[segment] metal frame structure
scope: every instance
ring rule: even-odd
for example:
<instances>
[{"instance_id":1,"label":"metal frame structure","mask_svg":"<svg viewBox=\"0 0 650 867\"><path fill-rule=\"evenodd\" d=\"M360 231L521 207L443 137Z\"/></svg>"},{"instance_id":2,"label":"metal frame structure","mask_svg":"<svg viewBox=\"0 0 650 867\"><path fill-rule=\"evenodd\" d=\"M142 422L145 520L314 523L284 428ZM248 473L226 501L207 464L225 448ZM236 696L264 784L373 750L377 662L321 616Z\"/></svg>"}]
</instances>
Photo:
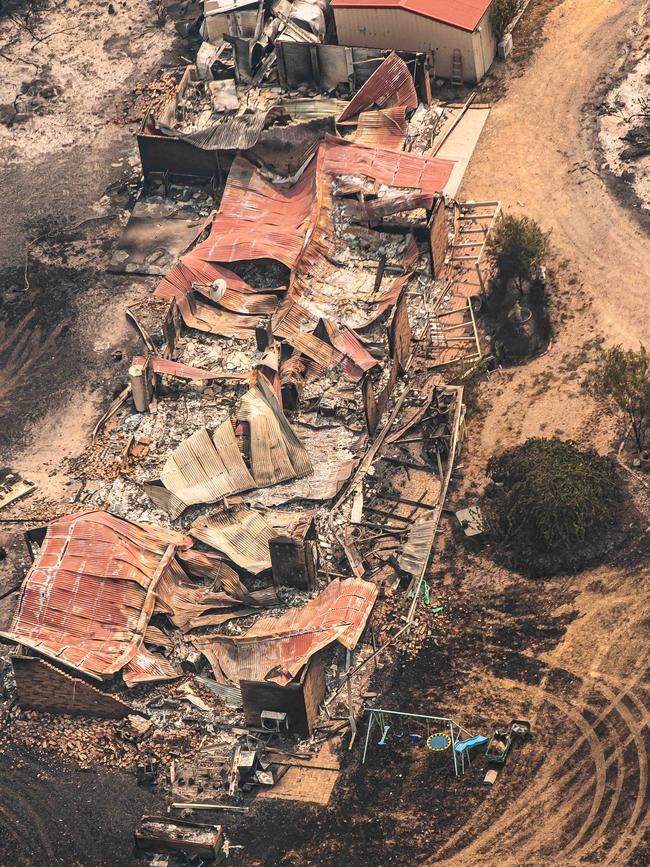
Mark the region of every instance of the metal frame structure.
<instances>
[{"instance_id":1,"label":"metal frame structure","mask_svg":"<svg viewBox=\"0 0 650 867\"><path fill-rule=\"evenodd\" d=\"M365 764L366 757L372 729L375 722L379 727L381 734L380 744L384 745L389 728L385 720L385 716L392 717L426 720L428 726L430 722L441 723L448 727L451 739L451 746L455 775L460 776L456 747L456 743L461 740L460 735L464 734L469 738L473 737L470 732L450 718L446 718L429 715L389 710L380 708L363 707L363 712L369 714L368 725L361 764ZM460 774L465 774L465 753L461 752Z\"/></svg>"}]
</instances>

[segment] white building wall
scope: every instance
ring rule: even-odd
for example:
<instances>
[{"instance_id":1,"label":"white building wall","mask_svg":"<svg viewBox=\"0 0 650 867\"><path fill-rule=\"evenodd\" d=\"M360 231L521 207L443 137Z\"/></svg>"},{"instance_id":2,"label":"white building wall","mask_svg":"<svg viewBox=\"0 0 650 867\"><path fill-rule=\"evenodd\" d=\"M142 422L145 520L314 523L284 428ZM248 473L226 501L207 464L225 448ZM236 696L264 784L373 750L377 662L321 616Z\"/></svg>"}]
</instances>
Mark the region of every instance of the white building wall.
<instances>
[{"instance_id":1,"label":"white building wall","mask_svg":"<svg viewBox=\"0 0 650 867\"><path fill-rule=\"evenodd\" d=\"M466 81L478 81L491 63L496 51L496 41L493 35L488 11L481 22L482 31L468 32L401 9L333 8L338 41L341 45L410 51L431 52L435 55L435 74L445 78L451 78L453 49L458 49L462 52L463 76Z\"/></svg>"}]
</instances>

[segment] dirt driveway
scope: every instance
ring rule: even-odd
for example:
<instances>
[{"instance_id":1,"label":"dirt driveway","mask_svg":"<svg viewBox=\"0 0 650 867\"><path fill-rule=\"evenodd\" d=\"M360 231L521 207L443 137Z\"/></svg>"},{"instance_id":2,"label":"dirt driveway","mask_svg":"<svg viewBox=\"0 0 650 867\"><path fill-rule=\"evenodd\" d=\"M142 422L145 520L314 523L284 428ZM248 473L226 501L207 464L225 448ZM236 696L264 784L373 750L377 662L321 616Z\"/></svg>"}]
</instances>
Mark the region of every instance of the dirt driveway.
<instances>
[{"instance_id":1,"label":"dirt driveway","mask_svg":"<svg viewBox=\"0 0 650 867\"><path fill-rule=\"evenodd\" d=\"M583 105L597 94L600 77L614 67L622 40L629 38L631 28L640 29L647 4L636 0L567 0L551 12L546 22L547 41L540 47L524 75L509 82L507 96L495 104L461 189L461 198L501 199L507 209L528 214L552 231L552 240L562 259L567 258L580 274L584 284L575 305L585 296L592 300L591 314L595 329L604 333L609 341L635 345L650 337L650 306L647 299L650 282L650 242L631 214L612 197L605 182L588 170L598 171L593 150L593 115L583 112ZM578 326L588 330L589 324L579 321Z\"/></svg>"}]
</instances>

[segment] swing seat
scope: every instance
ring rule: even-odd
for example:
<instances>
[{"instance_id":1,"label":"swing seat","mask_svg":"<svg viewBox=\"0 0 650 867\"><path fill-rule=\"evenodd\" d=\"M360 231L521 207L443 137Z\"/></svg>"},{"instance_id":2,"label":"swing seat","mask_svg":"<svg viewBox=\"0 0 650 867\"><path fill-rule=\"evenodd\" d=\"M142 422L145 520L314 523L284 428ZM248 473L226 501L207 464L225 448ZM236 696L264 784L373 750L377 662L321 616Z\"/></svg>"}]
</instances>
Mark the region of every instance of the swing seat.
<instances>
[{"instance_id":1,"label":"swing seat","mask_svg":"<svg viewBox=\"0 0 650 867\"><path fill-rule=\"evenodd\" d=\"M378 743L378 746L382 748L386 746L386 739L391 727L388 725L384 726L384 727L382 736Z\"/></svg>"},{"instance_id":2,"label":"swing seat","mask_svg":"<svg viewBox=\"0 0 650 867\"><path fill-rule=\"evenodd\" d=\"M421 744L422 742L422 736L421 736L417 734L410 734L410 740L412 744Z\"/></svg>"}]
</instances>

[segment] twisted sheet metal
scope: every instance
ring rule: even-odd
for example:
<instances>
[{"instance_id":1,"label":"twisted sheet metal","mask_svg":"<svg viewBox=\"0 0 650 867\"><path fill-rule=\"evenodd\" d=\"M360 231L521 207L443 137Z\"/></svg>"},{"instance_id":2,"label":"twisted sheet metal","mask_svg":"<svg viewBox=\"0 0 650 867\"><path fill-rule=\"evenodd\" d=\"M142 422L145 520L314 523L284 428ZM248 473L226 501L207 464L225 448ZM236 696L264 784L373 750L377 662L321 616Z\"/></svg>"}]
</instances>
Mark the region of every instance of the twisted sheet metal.
<instances>
[{"instance_id":1,"label":"twisted sheet metal","mask_svg":"<svg viewBox=\"0 0 650 867\"><path fill-rule=\"evenodd\" d=\"M218 212L214 217L209 237L182 258L157 287L156 297L175 297L184 320L192 327L229 336L247 336L258 320L245 312L271 312L277 301L251 293L250 299L243 296L251 289L219 263L260 258L272 258L292 270L287 303L275 311L275 332L296 349L324 367L334 365L341 359L340 352L312 334L320 318L351 327L363 327L375 321L397 298L410 274L384 279L379 289L375 289L376 264L339 264L336 255L341 243L337 219L343 224L344 204L334 200L333 187L341 179L357 178L363 188L378 195L381 203L374 206L379 216L388 216L407 206L431 207L435 195L445 187L454 163L378 147L368 147L327 135L316 153L292 184L273 183L243 157L235 158ZM221 310L198 299L193 287L209 295L208 285L221 278L228 287L219 302ZM345 231L364 236L376 250L385 242L383 234L348 224ZM408 239L402 257L405 270L417 260L417 249L412 238ZM314 321L308 332L305 319ZM390 108L384 118L393 118ZM401 195L387 189L397 187ZM368 120L368 129L377 122ZM290 305L300 303L298 311Z\"/></svg>"},{"instance_id":2,"label":"twisted sheet metal","mask_svg":"<svg viewBox=\"0 0 650 867\"><path fill-rule=\"evenodd\" d=\"M184 133L174 128L161 123L156 124L158 131L163 135L181 140L203 150L217 151L222 150L246 150L255 146L264 128L270 123L274 116L283 113L276 107L267 110L236 115L224 116L222 121L191 133Z\"/></svg>"},{"instance_id":3,"label":"twisted sheet metal","mask_svg":"<svg viewBox=\"0 0 650 867\"><path fill-rule=\"evenodd\" d=\"M192 536L216 549L242 568L253 574L257 574L272 567L269 542L279 535L292 534L296 531L299 535L306 530L313 519L313 512L278 512L266 514L252 509L242 504L237 504L231 507L217 510L194 524L190 530Z\"/></svg>"},{"instance_id":4,"label":"twisted sheet metal","mask_svg":"<svg viewBox=\"0 0 650 867\"><path fill-rule=\"evenodd\" d=\"M150 361L152 371L158 374L189 380L209 380L218 379L245 380L249 377L249 373L239 373L226 370L212 371L195 367L156 356L151 356ZM132 361L132 365L144 365L147 359L143 356L135 356Z\"/></svg>"},{"instance_id":5,"label":"twisted sheet metal","mask_svg":"<svg viewBox=\"0 0 650 867\"><path fill-rule=\"evenodd\" d=\"M211 503L228 496L255 488L256 484L245 464L239 449L231 421L227 418L211 436L206 429L201 429L182 442L168 458L163 468L160 479L166 489L183 503L183 507L200 503ZM177 511L178 505L170 503L173 508L172 514Z\"/></svg>"},{"instance_id":6,"label":"twisted sheet metal","mask_svg":"<svg viewBox=\"0 0 650 867\"><path fill-rule=\"evenodd\" d=\"M248 422L250 430L250 472L244 461L230 419L226 419L211 436L205 428L197 431L181 443L168 458L161 473L160 482L145 483L145 490L155 503L176 519L188 505L217 502L225 497L288 480L310 475L313 468L307 452L284 415L273 390L264 376L258 373L256 382L242 398L238 412L238 420Z\"/></svg>"},{"instance_id":7,"label":"twisted sheet metal","mask_svg":"<svg viewBox=\"0 0 650 867\"><path fill-rule=\"evenodd\" d=\"M326 321L325 325L329 338L334 346L346 357L344 371L349 379L355 382L360 381L365 372L380 364L365 348L355 333L345 326L337 328L333 323Z\"/></svg>"},{"instance_id":8,"label":"twisted sheet metal","mask_svg":"<svg viewBox=\"0 0 650 867\"><path fill-rule=\"evenodd\" d=\"M353 117L374 107L383 108L398 106L417 108L418 104L418 99L411 74L406 63L397 55L392 53L381 64L352 98L338 118L339 123Z\"/></svg>"},{"instance_id":9,"label":"twisted sheet metal","mask_svg":"<svg viewBox=\"0 0 650 867\"><path fill-rule=\"evenodd\" d=\"M155 605L155 593L158 582L165 574L178 547L189 547L191 540L177 533L155 527L146 527L122 520L102 511L64 516L48 526L44 542L23 584L10 629L0 634L10 640L34 649L48 657L99 679L110 677L129 663L138 652Z\"/></svg>"},{"instance_id":10,"label":"twisted sheet metal","mask_svg":"<svg viewBox=\"0 0 650 867\"><path fill-rule=\"evenodd\" d=\"M172 568L160 581L157 591L156 613L167 613L171 618L173 623L183 630L209 624L205 619L216 609L228 609L226 614L219 615L224 623L233 616L241 616L235 609L244 605L254 610L276 604L278 600L275 588L249 592L235 571L223 563L219 578L210 590L199 586L189 580L180 565L175 561ZM216 589L221 585L222 590Z\"/></svg>"},{"instance_id":11,"label":"twisted sheet metal","mask_svg":"<svg viewBox=\"0 0 650 867\"><path fill-rule=\"evenodd\" d=\"M216 511L193 525L190 531L194 537L223 553L236 564L255 575L271 567L269 542L279 534L267 522L261 513L239 504L233 507Z\"/></svg>"},{"instance_id":12,"label":"twisted sheet metal","mask_svg":"<svg viewBox=\"0 0 650 867\"><path fill-rule=\"evenodd\" d=\"M247 500L253 504L268 507L303 499L317 501L328 500L336 495L353 470L356 460L353 453L358 435L342 425L334 425L318 428L305 424L296 424L295 428L311 459L314 467L314 473L307 477L247 494Z\"/></svg>"},{"instance_id":13,"label":"twisted sheet metal","mask_svg":"<svg viewBox=\"0 0 650 867\"><path fill-rule=\"evenodd\" d=\"M309 313L299 304L289 300L281 306L273 320L272 324L274 334L281 337L295 349L326 369L340 362L343 356L336 348L315 336L312 332L316 327L318 320L311 317Z\"/></svg>"},{"instance_id":14,"label":"twisted sheet metal","mask_svg":"<svg viewBox=\"0 0 650 867\"><path fill-rule=\"evenodd\" d=\"M397 106L389 109L378 111L367 111L360 115L353 139L356 144L386 148L396 151L403 150L407 129L406 108L402 106Z\"/></svg>"},{"instance_id":15,"label":"twisted sheet metal","mask_svg":"<svg viewBox=\"0 0 650 867\"><path fill-rule=\"evenodd\" d=\"M310 475L313 469L308 453L288 422L278 402L276 395L263 376L258 376L257 383L243 396L238 413L238 419L247 421L250 427L250 464L256 487L265 487L285 481Z\"/></svg>"},{"instance_id":16,"label":"twisted sheet metal","mask_svg":"<svg viewBox=\"0 0 650 867\"><path fill-rule=\"evenodd\" d=\"M164 657L151 652L143 645L123 670L123 679L128 687L132 687L138 684L163 681L177 678L182 675L182 671Z\"/></svg>"},{"instance_id":17,"label":"twisted sheet metal","mask_svg":"<svg viewBox=\"0 0 650 867\"><path fill-rule=\"evenodd\" d=\"M342 580L336 578L315 598L302 607L291 609L279 617L263 617L242 636L234 638L211 636L195 640L195 646L206 656L212 667L217 681L237 683L241 680L270 681L285 685L291 681L314 654L336 640L352 651L355 647L362 633L377 596L378 588L371 583L358 578Z\"/></svg>"}]
</instances>

